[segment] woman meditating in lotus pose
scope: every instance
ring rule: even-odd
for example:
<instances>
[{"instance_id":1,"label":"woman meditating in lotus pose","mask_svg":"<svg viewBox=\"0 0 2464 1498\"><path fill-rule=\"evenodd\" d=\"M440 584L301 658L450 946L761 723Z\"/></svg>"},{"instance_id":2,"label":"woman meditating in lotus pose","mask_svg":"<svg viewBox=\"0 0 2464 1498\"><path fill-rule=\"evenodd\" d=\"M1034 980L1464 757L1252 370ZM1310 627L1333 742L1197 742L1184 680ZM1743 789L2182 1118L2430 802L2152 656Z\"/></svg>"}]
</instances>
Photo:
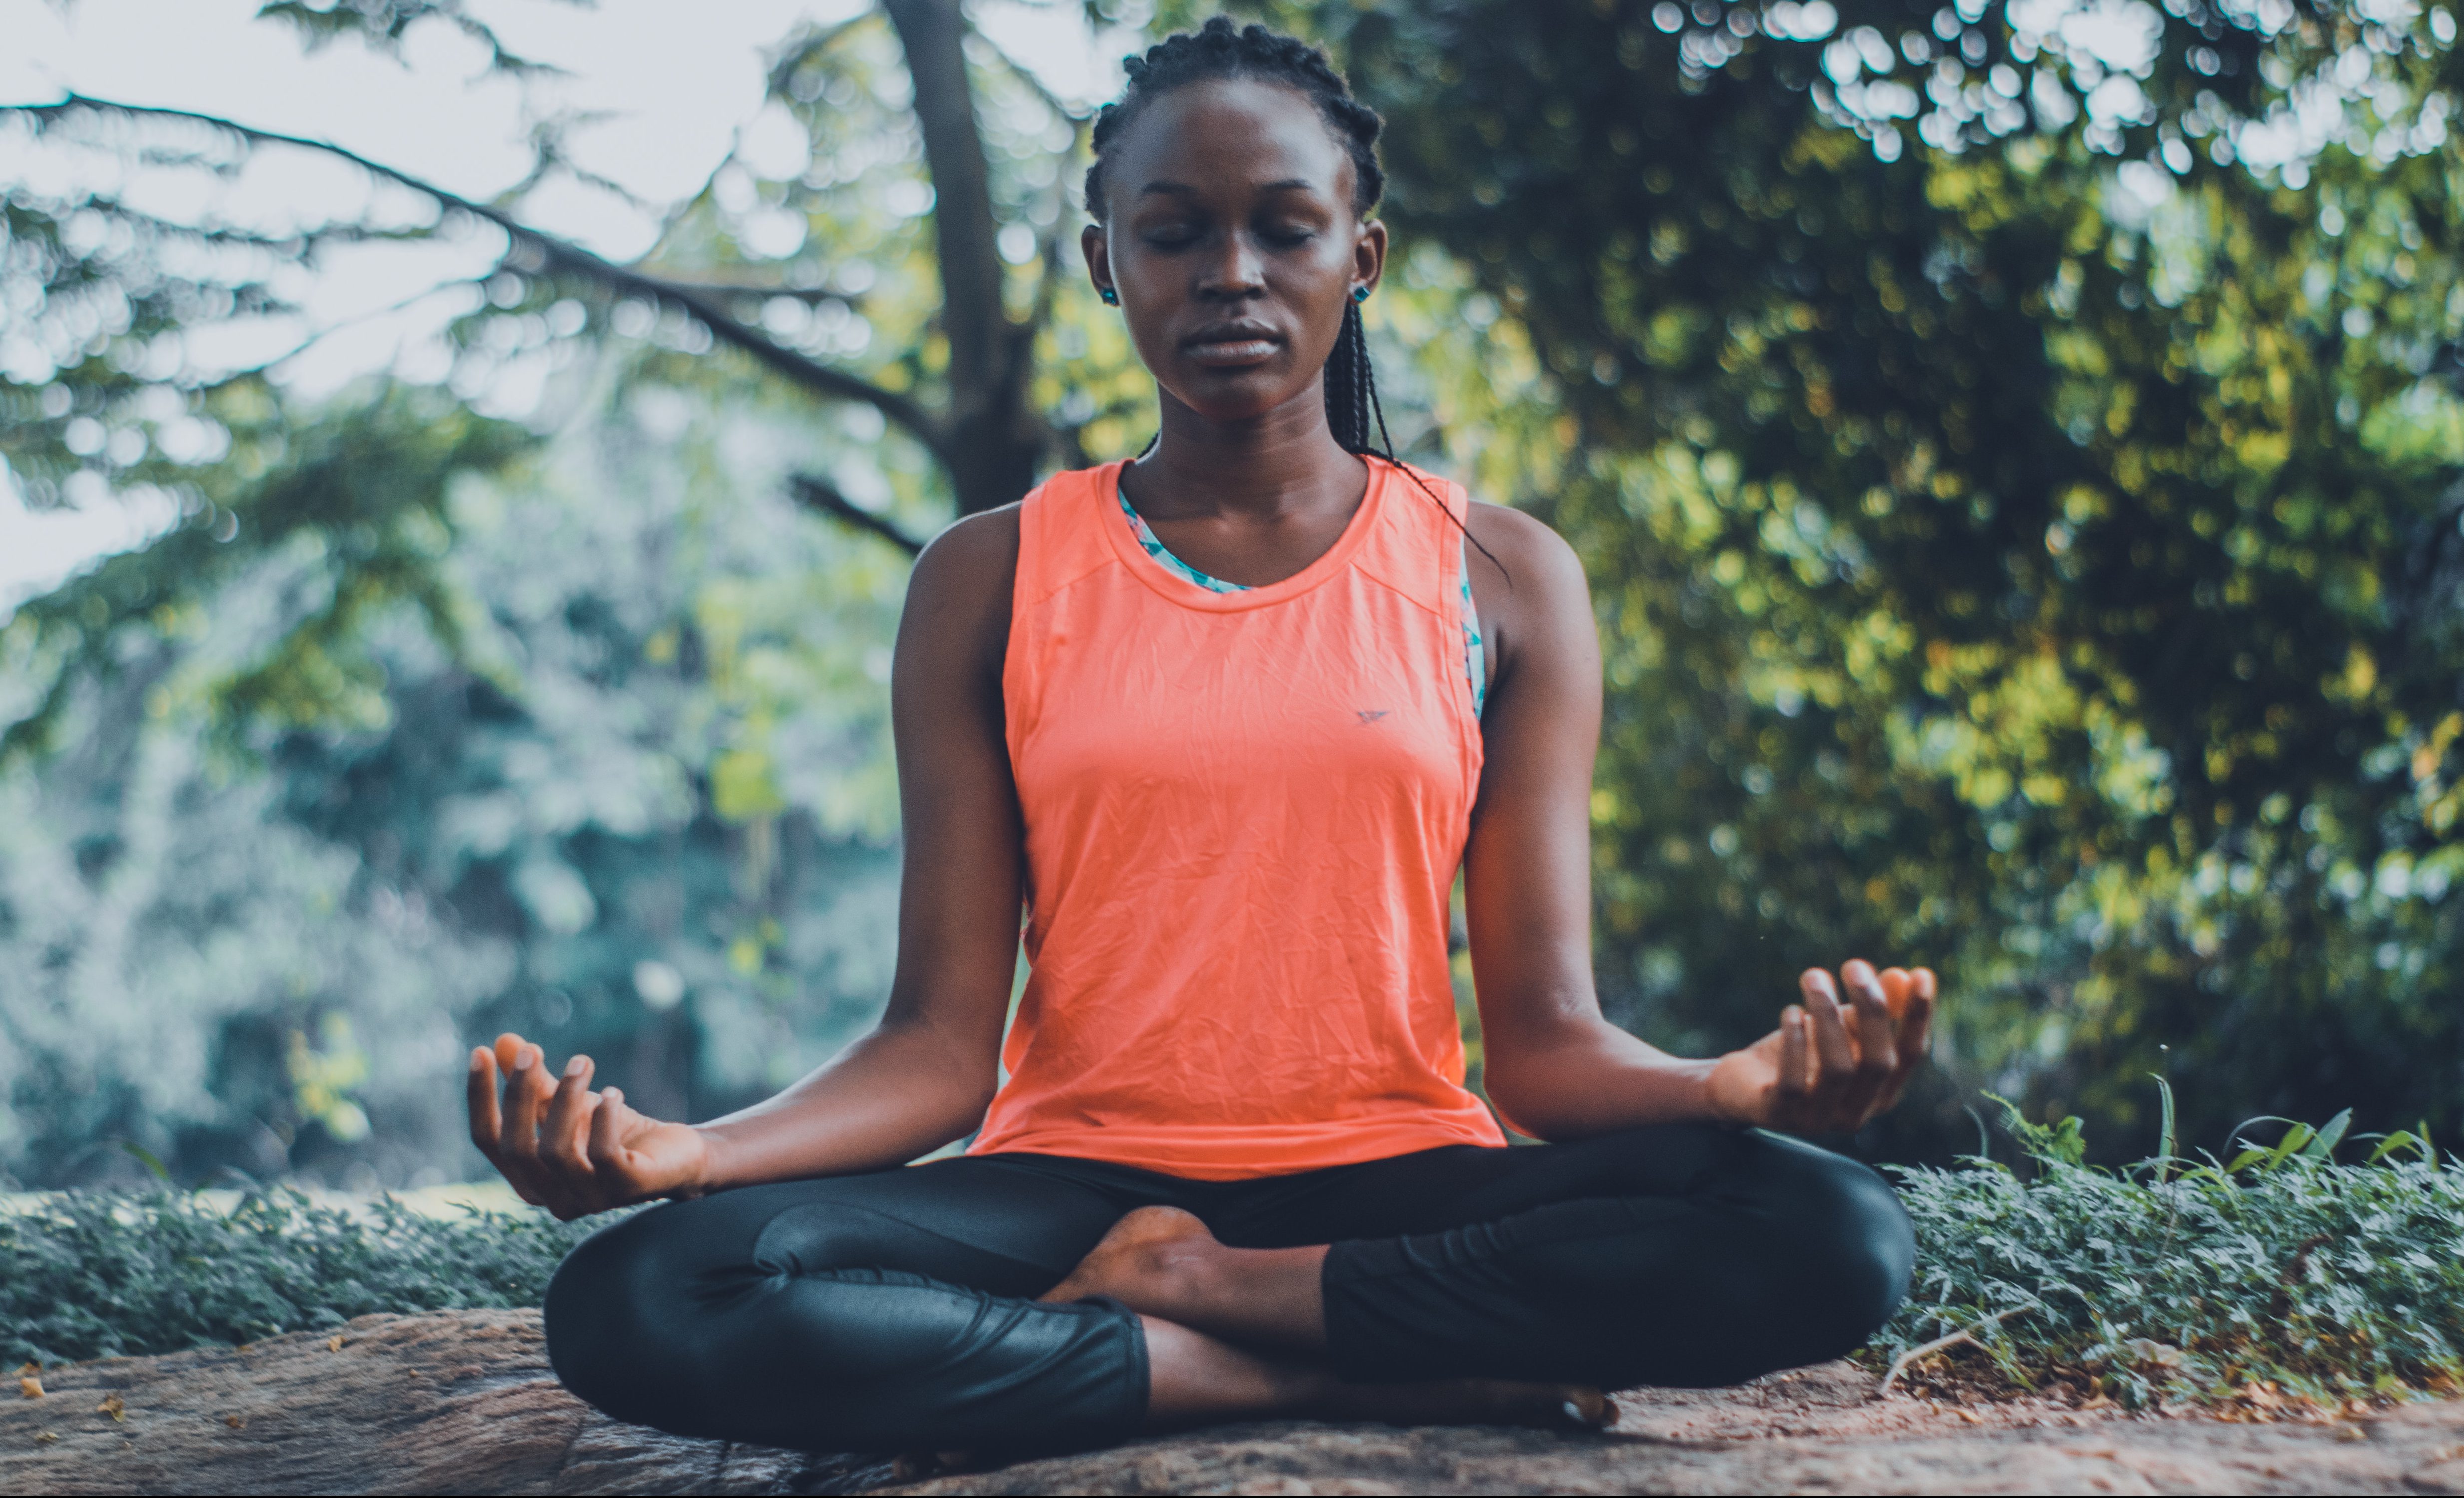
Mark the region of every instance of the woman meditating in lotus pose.
<instances>
[{"instance_id":1,"label":"woman meditating in lotus pose","mask_svg":"<svg viewBox=\"0 0 2464 1498\"><path fill-rule=\"evenodd\" d=\"M1589 803L1602 684L1594 619L1575 555L1544 525L1370 452L1371 378L1357 313L1386 261L1374 116L1306 45L1220 20L1152 49L1095 129L1085 256L1161 387L1160 438L1139 460L1057 475L1016 505L958 521L915 564L891 685L906 844L896 976L881 1024L828 1065L762 1105L694 1127L639 1114L579 1056L551 1077L539 1047L512 1035L471 1057L473 1138L524 1197L565 1218L667 1197L576 1247L546 1296L549 1351L565 1385L614 1417L693 1435L808 1449L1060 1450L1177 1426L1272 1414L1419 1421L1601 1422L1615 1386L1723 1384L1843 1354L1879 1328L1905 1291L1913 1239L1891 1189L1864 1166L1775 1134L1849 1131L1890 1105L1923 1054L1935 983L1926 971L1809 970L1772 1034L1712 1061L1669 1057L1602 1019L1589 964ZM1544 1147L1513 1149L1465 1077L1448 963L1449 895L1460 869L1495 1108ZM1003 1044L1023 904L1031 977ZM974 1131L964 1157L906 1164Z\"/></svg>"}]
</instances>

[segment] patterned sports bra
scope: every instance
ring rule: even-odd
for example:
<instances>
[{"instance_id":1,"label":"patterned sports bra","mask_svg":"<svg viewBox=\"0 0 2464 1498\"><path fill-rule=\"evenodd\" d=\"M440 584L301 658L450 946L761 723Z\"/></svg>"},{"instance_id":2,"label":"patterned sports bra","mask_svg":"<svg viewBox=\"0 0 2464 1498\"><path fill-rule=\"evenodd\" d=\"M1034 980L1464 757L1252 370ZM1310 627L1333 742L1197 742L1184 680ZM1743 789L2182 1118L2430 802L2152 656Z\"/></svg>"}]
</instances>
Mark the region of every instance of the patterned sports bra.
<instances>
[{"instance_id":1,"label":"patterned sports bra","mask_svg":"<svg viewBox=\"0 0 2464 1498\"><path fill-rule=\"evenodd\" d=\"M1462 610L1465 669L1475 717L1481 714L1485 706L1486 676L1484 636L1480 629L1468 567L1468 535L1465 531L1459 541L1463 554L1458 570L1462 580ZM1211 593L1235 593L1248 591L1249 586L1211 577L1188 565L1167 549L1122 492L1118 503L1140 548L1170 572Z\"/></svg>"}]
</instances>

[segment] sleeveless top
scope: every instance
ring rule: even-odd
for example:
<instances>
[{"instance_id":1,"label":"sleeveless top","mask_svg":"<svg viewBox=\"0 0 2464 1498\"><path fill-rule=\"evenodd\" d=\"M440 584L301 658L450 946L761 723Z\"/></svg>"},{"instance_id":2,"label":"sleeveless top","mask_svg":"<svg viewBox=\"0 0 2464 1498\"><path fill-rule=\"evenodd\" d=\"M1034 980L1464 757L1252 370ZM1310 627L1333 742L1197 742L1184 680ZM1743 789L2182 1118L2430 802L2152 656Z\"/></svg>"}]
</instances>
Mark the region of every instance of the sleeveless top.
<instances>
[{"instance_id":1,"label":"sleeveless top","mask_svg":"<svg viewBox=\"0 0 2464 1498\"><path fill-rule=\"evenodd\" d=\"M1464 1068L1446 946L1450 890L1463 851L1483 752L1464 660L1460 487L1423 474L1456 519L1395 467L1373 457L1365 498L1330 551L1290 579L1236 592L1197 589L1147 553L1119 514L1119 464L1057 475L1024 498L1003 688L1008 749L1025 828L1028 980L1002 1050L1006 1077L969 1153L1037 1153L1100 1159L1197 1179L1239 1179L1355 1163L1450 1144L1504 1145L1493 1116L1463 1085Z\"/></svg>"},{"instance_id":2,"label":"sleeveless top","mask_svg":"<svg viewBox=\"0 0 2464 1498\"><path fill-rule=\"evenodd\" d=\"M1480 631L1468 563L1469 538L1467 529L1458 533L1460 588L1463 642L1463 663L1476 718L1485 705L1487 676L1484 638ZM1118 508L1141 547L1167 569L1197 586L1213 593L1251 591L1251 585L1232 583L1211 577L1187 564L1166 547L1122 493L1118 497Z\"/></svg>"}]
</instances>

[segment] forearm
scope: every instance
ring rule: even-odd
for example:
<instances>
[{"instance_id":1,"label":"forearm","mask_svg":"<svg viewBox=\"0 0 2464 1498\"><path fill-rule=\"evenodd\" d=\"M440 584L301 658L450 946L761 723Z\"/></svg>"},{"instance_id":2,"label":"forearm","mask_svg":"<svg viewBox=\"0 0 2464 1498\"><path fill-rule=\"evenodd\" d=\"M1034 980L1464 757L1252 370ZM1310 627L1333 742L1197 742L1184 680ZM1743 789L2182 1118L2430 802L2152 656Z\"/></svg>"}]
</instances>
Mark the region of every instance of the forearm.
<instances>
[{"instance_id":1,"label":"forearm","mask_svg":"<svg viewBox=\"0 0 2464 1498\"><path fill-rule=\"evenodd\" d=\"M1489 1096L1513 1129L1533 1137L1559 1142L1651 1124L1696 1121L1725 1121L1713 1103L1708 1083L1714 1061L1676 1057L1648 1045L1595 1015L1570 1018L1530 1035L1489 1033L1484 1077Z\"/></svg>"},{"instance_id":2,"label":"forearm","mask_svg":"<svg viewBox=\"0 0 2464 1498\"><path fill-rule=\"evenodd\" d=\"M832 1061L767 1101L697 1126L709 1145L704 1192L784 1180L850 1174L900 1166L976 1129L992 1093L994 1077L988 1058L969 1055L973 1048L925 1024L885 1024L851 1045Z\"/></svg>"}]
</instances>

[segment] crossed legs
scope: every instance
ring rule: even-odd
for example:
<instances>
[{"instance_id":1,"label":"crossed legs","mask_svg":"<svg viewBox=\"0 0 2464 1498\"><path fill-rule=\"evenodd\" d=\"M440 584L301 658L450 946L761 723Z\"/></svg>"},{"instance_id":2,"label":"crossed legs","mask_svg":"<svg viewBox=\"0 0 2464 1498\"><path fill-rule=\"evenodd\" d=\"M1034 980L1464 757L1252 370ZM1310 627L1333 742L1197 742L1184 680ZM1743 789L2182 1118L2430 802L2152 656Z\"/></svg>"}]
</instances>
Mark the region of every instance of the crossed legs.
<instances>
[{"instance_id":1,"label":"crossed legs","mask_svg":"<svg viewBox=\"0 0 2464 1498\"><path fill-rule=\"evenodd\" d=\"M1639 1383L1720 1383L1847 1352L1887 1317L1904 1288L1912 1243L1890 1189L1864 1168L1789 1140L1689 1126L1643 1130L1547 1149L1455 1149L1262 1181L1195 1183L1101 1163L1013 1155L737 1191L641 1212L579 1246L549 1290L550 1355L566 1384L612 1415L681 1432L815 1449L1053 1449L1099 1444L1144 1429L1273 1413L1421 1421L1562 1421L1600 1418L1599 1389Z\"/></svg>"}]
</instances>

